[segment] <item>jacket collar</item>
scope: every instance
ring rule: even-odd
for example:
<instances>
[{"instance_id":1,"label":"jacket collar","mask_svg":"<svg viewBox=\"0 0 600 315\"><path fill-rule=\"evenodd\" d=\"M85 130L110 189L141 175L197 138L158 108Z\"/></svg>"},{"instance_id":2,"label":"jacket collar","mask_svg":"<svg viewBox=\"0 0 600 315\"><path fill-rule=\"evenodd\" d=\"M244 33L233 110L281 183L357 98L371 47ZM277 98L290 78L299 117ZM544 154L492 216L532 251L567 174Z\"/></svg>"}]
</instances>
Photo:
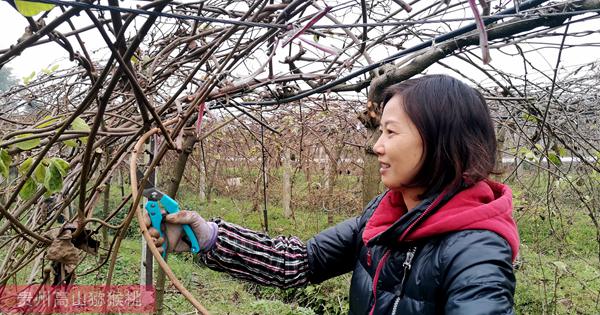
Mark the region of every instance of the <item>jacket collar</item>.
<instances>
[{"instance_id":1,"label":"jacket collar","mask_svg":"<svg viewBox=\"0 0 600 315\"><path fill-rule=\"evenodd\" d=\"M512 192L508 186L489 180L483 180L468 186L464 185L457 191L451 192L445 191L438 195L424 200L411 211L407 213L400 192L389 191L385 194L371 217L367 222L362 236L364 244L371 246L375 244L384 244L390 246L405 242L410 242L452 232L472 229L493 231L503 237L509 244L512 250L514 259L518 253L519 239L516 225L512 217Z\"/></svg>"}]
</instances>

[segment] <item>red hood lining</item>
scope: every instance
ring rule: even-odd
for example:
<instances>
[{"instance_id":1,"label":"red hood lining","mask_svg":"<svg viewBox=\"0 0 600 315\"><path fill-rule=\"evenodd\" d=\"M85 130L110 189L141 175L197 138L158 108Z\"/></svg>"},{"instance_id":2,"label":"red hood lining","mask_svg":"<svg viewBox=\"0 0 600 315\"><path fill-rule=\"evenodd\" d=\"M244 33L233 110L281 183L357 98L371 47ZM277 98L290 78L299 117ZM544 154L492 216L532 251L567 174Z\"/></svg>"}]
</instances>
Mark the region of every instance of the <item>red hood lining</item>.
<instances>
[{"instance_id":1,"label":"red hood lining","mask_svg":"<svg viewBox=\"0 0 600 315\"><path fill-rule=\"evenodd\" d=\"M413 241L447 233L465 230L488 230L496 233L503 237L509 244L512 250L514 260L518 253L519 239L516 225L512 216L512 192L508 186L489 180L483 180L459 192L442 206L424 220L401 241ZM387 230L407 212L401 192L395 191L388 191L379 204L371 217L366 224L363 234L363 240L364 244ZM441 194L438 198L444 198Z\"/></svg>"}]
</instances>

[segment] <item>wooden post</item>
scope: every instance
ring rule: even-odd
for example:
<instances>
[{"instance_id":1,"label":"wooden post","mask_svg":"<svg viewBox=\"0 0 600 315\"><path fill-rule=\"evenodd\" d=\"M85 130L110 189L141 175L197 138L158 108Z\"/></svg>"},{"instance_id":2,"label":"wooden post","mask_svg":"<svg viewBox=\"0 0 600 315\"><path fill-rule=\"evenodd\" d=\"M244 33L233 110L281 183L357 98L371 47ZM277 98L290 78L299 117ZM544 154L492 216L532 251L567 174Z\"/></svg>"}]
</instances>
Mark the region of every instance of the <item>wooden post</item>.
<instances>
[{"instance_id":1,"label":"wooden post","mask_svg":"<svg viewBox=\"0 0 600 315\"><path fill-rule=\"evenodd\" d=\"M284 217L289 218L292 216L291 203L291 177L292 173L291 160L290 148L286 146L282 152L282 164L283 168L282 181L282 204Z\"/></svg>"},{"instance_id":2,"label":"wooden post","mask_svg":"<svg viewBox=\"0 0 600 315\"><path fill-rule=\"evenodd\" d=\"M153 257L144 238L141 236L141 244L142 248L140 272L140 285L144 285L149 286L153 284ZM155 135L150 140L146 150L148 153L145 158L146 160L146 165L150 165L154 157L155 153ZM156 185L157 176L156 171L149 176L148 181L154 185Z\"/></svg>"}]
</instances>

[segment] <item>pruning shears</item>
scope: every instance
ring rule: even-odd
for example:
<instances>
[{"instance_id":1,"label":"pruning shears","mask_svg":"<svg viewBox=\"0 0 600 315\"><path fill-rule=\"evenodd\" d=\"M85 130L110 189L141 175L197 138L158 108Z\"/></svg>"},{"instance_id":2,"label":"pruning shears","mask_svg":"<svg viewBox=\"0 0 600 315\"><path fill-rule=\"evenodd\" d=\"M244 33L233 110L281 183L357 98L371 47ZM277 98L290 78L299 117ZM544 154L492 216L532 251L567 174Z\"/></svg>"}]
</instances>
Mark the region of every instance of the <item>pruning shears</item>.
<instances>
[{"instance_id":1,"label":"pruning shears","mask_svg":"<svg viewBox=\"0 0 600 315\"><path fill-rule=\"evenodd\" d=\"M178 202L166 194L155 188L152 184L145 180L143 184L144 185L143 196L148 199L145 206L150 218L152 226L159 231L160 236L164 238L164 234L161 227L164 214L162 213L160 205L166 212L166 214L171 214L178 213L180 209ZM189 225L186 224L182 226L190 246L192 253L199 253L199 245L196 236ZM167 240L163 244L163 258L166 254ZM143 178L143 173L138 170L137 173L139 179Z\"/></svg>"}]
</instances>

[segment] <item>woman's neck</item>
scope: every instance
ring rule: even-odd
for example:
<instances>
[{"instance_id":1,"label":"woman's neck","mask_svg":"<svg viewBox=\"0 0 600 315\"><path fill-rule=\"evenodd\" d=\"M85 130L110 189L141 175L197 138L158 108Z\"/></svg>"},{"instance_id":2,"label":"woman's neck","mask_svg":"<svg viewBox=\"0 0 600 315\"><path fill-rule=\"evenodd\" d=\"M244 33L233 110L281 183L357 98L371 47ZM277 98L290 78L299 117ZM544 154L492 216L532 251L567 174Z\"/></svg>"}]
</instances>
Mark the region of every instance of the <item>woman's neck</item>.
<instances>
[{"instance_id":1,"label":"woman's neck","mask_svg":"<svg viewBox=\"0 0 600 315\"><path fill-rule=\"evenodd\" d=\"M405 188L401 191L403 199L408 211L410 211L418 205L421 201L422 200L418 197L426 190L423 188L418 187L415 187L411 188Z\"/></svg>"}]
</instances>

